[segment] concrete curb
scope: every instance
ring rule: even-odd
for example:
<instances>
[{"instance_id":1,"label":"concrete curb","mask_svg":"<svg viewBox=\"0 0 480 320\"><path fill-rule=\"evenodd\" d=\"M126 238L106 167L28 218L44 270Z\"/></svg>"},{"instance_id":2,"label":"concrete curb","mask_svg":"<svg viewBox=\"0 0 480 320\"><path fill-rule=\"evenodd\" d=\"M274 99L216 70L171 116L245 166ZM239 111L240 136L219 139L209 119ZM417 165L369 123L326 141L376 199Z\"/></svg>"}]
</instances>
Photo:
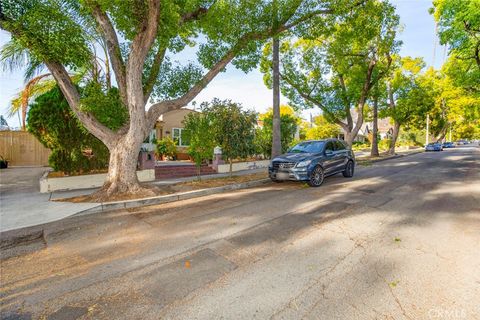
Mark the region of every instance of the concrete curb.
<instances>
[{"instance_id":1,"label":"concrete curb","mask_svg":"<svg viewBox=\"0 0 480 320\"><path fill-rule=\"evenodd\" d=\"M73 216L84 215L115 210L134 208L172 202L200 197L224 192L258 186L265 184L271 181L270 179L264 179L260 180L250 181L244 183L232 184L218 187L196 190L185 192L166 195L146 198L131 200L110 202L102 203L97 206L84 210L73 215Z\"/></svg>"},{"instance_id":2,"label":"concrete curb","mask_svg":"<svg viewBox=\"0 0 480 320\"><path fill-rule=\"evenodd\" d=\"M402 154L396 154L385 158L375 159L356 159L357 164L359 162L361 163L358 165L362 165L361 162L366 162L373 163L400 158L404 157L421 153L425 152L423 149L418 151Z\"/></svg>"}]
</instances>

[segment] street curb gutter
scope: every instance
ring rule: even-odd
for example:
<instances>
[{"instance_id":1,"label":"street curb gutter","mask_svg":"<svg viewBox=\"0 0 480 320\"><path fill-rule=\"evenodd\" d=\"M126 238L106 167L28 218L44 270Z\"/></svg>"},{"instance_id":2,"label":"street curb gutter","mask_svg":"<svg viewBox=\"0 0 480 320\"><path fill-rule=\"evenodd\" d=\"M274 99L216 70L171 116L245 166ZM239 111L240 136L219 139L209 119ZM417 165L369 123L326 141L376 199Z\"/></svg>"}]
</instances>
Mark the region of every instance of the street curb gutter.
<instances>
[{"instance_id":1,"label":"street curb gutter","mask_svg":"<svg viewBox=\"0 0 480 320\"><path fill-rule=\"evenodd\" d=\"M196 190L185 192L153 197L131 200L110 202L102 203L97 206L84 210L73 215L74 216L85 215L94 213L105 212L114 210L135 208L160 204L195 198L224 192L258 186L265 184L271 181L270 179L263 179L261 180L249 181L244 183L232 184L218 187Z\"/></svg>"},{"instance_id":2,"label":"street curb gutter","mask_svg":"<svg viewBox=\"0 0 480 320\"><path fill-rule=\"evenodd\" d=\"M357 159L356 162L360 164L358 165L362 165L362 163L373 163L400 158L425 152L424 150L419 150L421 151L412 152L404 154L396 154L388 157L376 159Z\"/></svg>"}]
</instances>

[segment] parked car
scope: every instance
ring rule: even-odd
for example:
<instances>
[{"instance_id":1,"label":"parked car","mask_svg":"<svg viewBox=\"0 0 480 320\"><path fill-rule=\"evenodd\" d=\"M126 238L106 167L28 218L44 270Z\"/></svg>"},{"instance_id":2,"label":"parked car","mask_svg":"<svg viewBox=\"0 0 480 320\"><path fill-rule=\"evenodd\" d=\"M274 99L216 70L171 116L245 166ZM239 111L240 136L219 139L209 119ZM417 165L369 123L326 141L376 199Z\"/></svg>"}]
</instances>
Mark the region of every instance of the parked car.
<instances>
[{"instance_id":1,"label":"parked car","mask_svg":"<svg viewBox=\"0 0 480 320\"><path fill-rule=\"evenodd\" d=\"M442 147L445 148L454 148L455 146L456 145L452 142L446 142L442 144Z\"/></svg>"},{"instance_id":2,"label":"parked car","mask_svg":"<svg viewBox=\"0 0 480 320\"><path fill-rule=\"evenodd\" d=\"M355 159L353 151L349 149L345 142L338 139L326 139L324 140L313 140L301 142L290 149L287 153L274 158L269 167L269 176L272 181L278 182L286 180L305 181L312 187L319 187L323 182L325 177L342 172L344 177L350 177L354 176Z\"/></svg>"},{"instance_id":3,"label":"parked car","mask_svg":"<svg viewBox=\"0 0 480 320\"><path fill-rule=\"evenodd\" d=\"M425 147L425 151L443 151L443 149L442 144L438 142L433 142L435 143L430 143Z\"/></svg>"}]
</instances>

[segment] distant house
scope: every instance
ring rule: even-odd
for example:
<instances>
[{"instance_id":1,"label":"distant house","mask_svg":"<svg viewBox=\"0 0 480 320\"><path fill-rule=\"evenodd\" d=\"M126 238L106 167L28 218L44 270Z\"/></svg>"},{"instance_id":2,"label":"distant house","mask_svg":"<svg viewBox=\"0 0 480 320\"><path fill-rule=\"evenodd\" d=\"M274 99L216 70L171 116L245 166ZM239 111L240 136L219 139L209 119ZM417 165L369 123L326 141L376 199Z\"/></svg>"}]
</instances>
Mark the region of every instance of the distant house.
<instances>
[{"instance_id":1,"label":"distant house","mask_svg":"<svg viewBox=\"0 0 480 320\"><path fill-rule=\"evenodd\" d=\"M381 139L390 138L393 132L393 126L390 118L379 118L377 122L378 132ZM373 130L373 122L366 122L364 121L354 141L365 142L368 140L368 136ZM355 121L357 118L357 114L356 110L352 109L351 112L354 127L356 123ZM342 128L342 133L338 136L343 140L345 133Z\"/></svg>"},{"instance_id":2,"label":"distant house","mask_svg":"<svg viewBox=\"0 0 480 320\"><path fill-rule=\"evenodd\" d=\"M187 115L196 111L191 109L183 108L164 113L160 116L157 121L149 136L146 140L142 147L148 150L155 150L154 140L160 140L167 137L173 138L177 146L177 160L185 160L189 159L187 152L188 142L184 138L183 132L184 128L183 121Z\"/></svg>"},{"instance_id":3,"label":"distant house","mask_svg":"<svg viewBox=\"0 0 480 320\"><path fill-rule=\"evenodd\" d=\"M392 136L393 132L393 126L390 118L384 118L380 119L380 117L377 122L378 133L380 137L380 139L390 138ZM365 125L367 134L373 131L373 122L366 122Z\"/></svg>"}]
</instances>

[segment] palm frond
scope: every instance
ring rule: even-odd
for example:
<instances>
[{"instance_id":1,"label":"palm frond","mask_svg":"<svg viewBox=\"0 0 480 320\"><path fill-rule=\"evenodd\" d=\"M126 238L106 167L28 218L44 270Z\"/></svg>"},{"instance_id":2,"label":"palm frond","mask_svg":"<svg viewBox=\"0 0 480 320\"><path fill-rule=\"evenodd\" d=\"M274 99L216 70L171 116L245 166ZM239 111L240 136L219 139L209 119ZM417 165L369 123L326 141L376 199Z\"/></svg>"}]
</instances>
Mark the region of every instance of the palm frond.
<instances>
[{"instance_id":1,"label":"palm frond","mask_svg":"<svg viewBox=\"0 0 480 320\"><path fill-rule=\"evenodd\" d=\"M0 52L0 62L2 66L3 71L7 71L12 72L19 69L23 68L27 64L29 60L29 54L28 50L23 47L17 42L13 39L1 47Z\"/></svg>"},{"instance_id":2,"label":"palm frond","mask_svg":"<svg viewBox=\"0 0 480 320\"><path fill-rule=\"evenodd\" d=\"M30 63L26 65L24 73L24 78L25 82L29 81L38 75L43 71L45 70L45 66L42 62L32 58Z\"/></svg>"},{"instance_id":3,"label":"palm frond","mask_svg":"<svg viewBox=\"0 0 480 320\"><path fill-rule=\"evenodd\" d=\"M22 104L22 97L21 93L23 92L18 92L11 101L9 106L7 107L6 112L7 117L10 118L14 116L21 110Z\"/></svg>"},{"instance_id":4,"label":"palm frond","mask_svg":"<svg viewBox=\"0 0 480 320\"><path fill-rule=\"evenodd\" d=\"M12 38L11 40L4 45L0 50L0 63L2 66L3 71L12 72L18 70L25 69L24 77L24 81L27 82L40 73L45 67L44 63L38 60L25 48Z\"/></svg>"}]
</instances>

